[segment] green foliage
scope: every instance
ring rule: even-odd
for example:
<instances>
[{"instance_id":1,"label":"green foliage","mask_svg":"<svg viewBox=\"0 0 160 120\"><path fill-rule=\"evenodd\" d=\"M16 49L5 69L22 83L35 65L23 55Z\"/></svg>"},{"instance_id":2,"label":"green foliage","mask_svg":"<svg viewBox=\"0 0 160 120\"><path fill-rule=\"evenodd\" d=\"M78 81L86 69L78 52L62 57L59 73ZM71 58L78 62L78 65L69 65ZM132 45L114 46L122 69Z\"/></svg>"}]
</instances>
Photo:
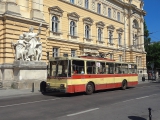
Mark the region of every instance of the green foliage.
<instances>
[{"instance_id":1,"label":"green foliage","mask_svg":"<svg viewBox=\"0 0 160 120\"><path fill-rule=\"evenodd\" d=\"M160 66L160 43L156 42L157 43L153 43L149 44L147 49L149 50L145 52L147 52L146 60L147 58L147 63L149 63L147 67L150 68L150 64L153 63L154 63L154 68L159 68Z\"/></svg>"}]
</instances>

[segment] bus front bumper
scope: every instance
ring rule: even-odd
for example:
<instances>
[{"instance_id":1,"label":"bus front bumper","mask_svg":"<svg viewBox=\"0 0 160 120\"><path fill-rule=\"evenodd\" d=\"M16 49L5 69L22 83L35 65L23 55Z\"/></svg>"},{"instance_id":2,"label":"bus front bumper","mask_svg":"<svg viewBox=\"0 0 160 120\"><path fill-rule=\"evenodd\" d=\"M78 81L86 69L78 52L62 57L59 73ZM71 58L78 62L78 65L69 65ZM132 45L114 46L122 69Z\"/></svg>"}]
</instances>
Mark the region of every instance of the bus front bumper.
<instances>
[{"instance_id":1,"label":"bus front bumper","mask_svg":"<svg viewBox=\"0 0 160 120\"><path fill-rule=\"evenodd\" d=\"M64 88L60 88L50 87L46 87L46 91L49 92L57 92L66 93L66 89Z\"/></svg>"}]
</instances>

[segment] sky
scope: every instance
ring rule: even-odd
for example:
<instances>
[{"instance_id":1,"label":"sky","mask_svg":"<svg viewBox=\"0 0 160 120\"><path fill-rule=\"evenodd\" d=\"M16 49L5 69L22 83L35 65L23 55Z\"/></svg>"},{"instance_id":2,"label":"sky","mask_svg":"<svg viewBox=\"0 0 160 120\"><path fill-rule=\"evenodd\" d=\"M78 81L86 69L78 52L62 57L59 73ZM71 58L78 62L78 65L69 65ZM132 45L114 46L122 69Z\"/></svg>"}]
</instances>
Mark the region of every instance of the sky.
<instances>
[{"instance_id":1,"label":"sky","mask_svg":"<svg viewBox=\"0 0 160 120\"><path fill-rule=\"evenodd\" d=\"M147 28L149 31L149 33L153 33L148 36L151 38L151 42L155 42L160 41L160 0L144 0L144 11L146 11L146 16L144 17L147 27Z\"/></svg>"}]
</instances>

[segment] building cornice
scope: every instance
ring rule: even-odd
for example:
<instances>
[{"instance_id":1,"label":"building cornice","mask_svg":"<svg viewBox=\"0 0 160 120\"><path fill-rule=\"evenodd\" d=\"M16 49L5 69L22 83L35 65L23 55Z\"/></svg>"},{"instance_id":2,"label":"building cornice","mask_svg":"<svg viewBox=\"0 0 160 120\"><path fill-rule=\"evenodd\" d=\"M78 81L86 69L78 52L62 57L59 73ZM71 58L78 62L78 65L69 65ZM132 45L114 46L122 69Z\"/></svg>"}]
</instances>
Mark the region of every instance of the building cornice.
<instances>
[{"instance_id":1,"label":"building cornice","mask_svg":"<svg viewBox=\"0 0 160 120\"><path fill-rule=\"evenodd\" d=\"M42 27L44 27L48 28L49 24L44 21L36 21L28 18L20 17L10 15L6 14L5 14L3 15L2 16L2 20L15 20L17 22L27 23L28 24L29 23L31 25L38 25L42 22ZM1 20L1 15L0 18Z\"/></svg>"},{"instance_id":2,"label":"building cornice","mask_svg":"<svg viewBox=\"0 0 160 120\"><path fill-rule=\"evenodd\" d=\"M52 37L48 37L47 39L49 40L53 40L59 42L57 41L62 42L74 44L76 44L82 47L87 47L94 48L98 49L96 48L102 48L112 50L117 50L117 48L106 47L106 46L94 44L90 44L82 42L75 41L71 40L60 39ZM134 51L130 49L127 50L126 48L126 51L130 52L143 53L145 52L138 51ZM122 51L124 50L120 50L118 51Z\"/></svg>"},{"instance_id":3,"label":"building cornice","mask_svg":"<svg viewBox=\"0 0 160 120\"><path fill-rule=\"evenodd\" d=\"M125 24L124 23L116 20L108 17L101 14L99 14L95 12L90 10L91 9L86 9L82 7L75 4L71 4L71 3L65 0L60 0L58 1L62 1L72 6L75 6L76 7L84 10L92 13L97 15L108 19L121 24Z\"/></svg>"}]
</instances>

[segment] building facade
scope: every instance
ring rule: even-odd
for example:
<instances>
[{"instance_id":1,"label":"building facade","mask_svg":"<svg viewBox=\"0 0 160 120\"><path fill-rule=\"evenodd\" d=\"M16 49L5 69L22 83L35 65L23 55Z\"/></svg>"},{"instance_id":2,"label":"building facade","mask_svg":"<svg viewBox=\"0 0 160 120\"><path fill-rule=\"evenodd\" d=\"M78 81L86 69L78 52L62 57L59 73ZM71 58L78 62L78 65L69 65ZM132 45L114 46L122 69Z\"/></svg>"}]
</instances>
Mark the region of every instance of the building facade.
<instances>
[{"instance_id":1,"label":"building facade","mask_svg":"<svg viewBox=\"0 0 160 120\"><path fill-rule=\"evenodd\" d=\"M0 0L0 64L13 63L15 51L11 45L11 42L15 42L19 39L19 35L27 31L30 26L35 27L34 32L36 32L40 23L42 22L41 40L43 49L42 61L48 62L49 57L63 56L66 55L74 57L74 56L92 54L94 55L99 54L106 54L108 58L115 59L116 61L131 62L137 63L139 71L139 73L146 73L146 53L144 47L144 31L143 27L145 11L143 9L144 4L142 0Z\"/></svg>"}]
</instances>

